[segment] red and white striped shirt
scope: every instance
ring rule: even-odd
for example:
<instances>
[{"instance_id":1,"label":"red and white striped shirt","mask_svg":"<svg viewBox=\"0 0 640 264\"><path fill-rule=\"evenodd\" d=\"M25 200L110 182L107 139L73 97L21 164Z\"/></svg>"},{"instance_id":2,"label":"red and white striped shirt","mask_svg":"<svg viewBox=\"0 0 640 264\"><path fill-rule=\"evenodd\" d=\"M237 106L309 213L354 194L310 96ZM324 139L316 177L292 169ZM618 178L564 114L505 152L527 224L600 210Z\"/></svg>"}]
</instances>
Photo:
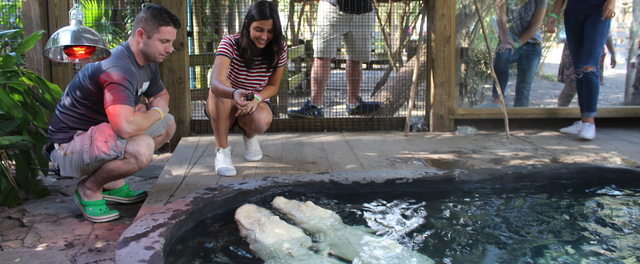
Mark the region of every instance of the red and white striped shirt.
<instances>
[{"instance_id":1,"label":"red and white striped shirt","mask_svg":"<svg viewBox=\"0 0 640 264\"><path fill-rule=\"evenodd\" d=\"M245 67L245 63L240 57L238 52L237 45L240 35L238 34L226 36L222 39L215 56L227 56L231 61L227 77L234 89L242 89L255 92L258 92L264 89L274 71L268 68L262 57L255 57L255 62L253 70L249 70ZM283 41L284 50L279 59L278 63L278 67L284 66L287 60L287 47L285 42Z\"/></svg>"}]
</instances>

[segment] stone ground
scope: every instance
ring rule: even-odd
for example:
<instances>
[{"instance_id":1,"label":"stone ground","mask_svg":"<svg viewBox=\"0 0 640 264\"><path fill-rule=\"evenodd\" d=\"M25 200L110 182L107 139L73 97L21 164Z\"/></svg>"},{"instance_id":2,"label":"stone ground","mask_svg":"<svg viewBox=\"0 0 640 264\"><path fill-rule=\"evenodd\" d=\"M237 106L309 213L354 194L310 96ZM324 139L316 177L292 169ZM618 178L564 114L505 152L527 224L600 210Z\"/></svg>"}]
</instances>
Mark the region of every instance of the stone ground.
<instances>
[{"instance_id":1,"label":"stone ground","mask_svg":"<svg viewBox=\"0 0 640 264\"><path fill-rule=\"evenodd\" d=\"M14 208L0 207L0 253L0 263L44 263L51 264L74 263L115 263L115 246L120 236L132 223L143 202L125 205L115 203L108 205L113 209L117 209L121 216L118 220L106 223L92 223L84 219L82 214L73 201L72 195L79 179L67 179L50 176L42 179L51 192L49 196L39 199L26 199L21 206ZM161 153L154 155L153 160L149 166L126 179L133 189L150 191L171 155L170 153Z\"/></svg>"}]
</instances>

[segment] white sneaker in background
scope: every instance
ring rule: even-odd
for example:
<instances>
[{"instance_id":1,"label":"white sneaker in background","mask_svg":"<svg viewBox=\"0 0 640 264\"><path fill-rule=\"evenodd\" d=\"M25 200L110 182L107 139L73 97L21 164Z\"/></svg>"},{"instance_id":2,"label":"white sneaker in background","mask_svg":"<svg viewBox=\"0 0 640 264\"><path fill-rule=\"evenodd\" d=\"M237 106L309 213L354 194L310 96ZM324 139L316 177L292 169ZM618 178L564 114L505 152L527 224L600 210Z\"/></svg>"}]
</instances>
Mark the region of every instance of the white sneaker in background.
<instances>
[{"instance_id":1,"label":"white sneaker in background","mask_svg":"<svg viewBox=\"0 0 640 264\"><path fill-rule=\"evenodd\" d=\"M569 134L579 134L583 127L585 123L584 123L580 120L575 122L574 123L574 124L568 127L562 128L559 131L559 132Z\"/></svg>"},{"instance_id":2,"label":"white sneaker in background","mask_svg":"<svg viewBox=\"0 0 640 264\"><path fill-rule=\"evenodd\" d=\"M579 132L578 137L585 140L591 140L595 138L596 136L596 128L595 124L589 123L583 123L582 128L583 129Z\"/></svg>"},{"instance_id":3,"label":"white sneaker in background","mask_svg":"<svg viewBox=\"0 0 640 264\"><path fill-rule=\"evenodd\" d=\"M230 147L229 146L226 148L216 148L215 167L217 173L222 176L236 176L236 170L232 163Z\"/></svg>"},{"instance_id":4,"label":"white sneaker in background","mask_svg":"<svg viewBox=\"0 0 640 264\"><path fill-rule=\"evenodd\" d=\"M256 135L252 138L247 138L243 133L243 138L245 146L245 158L249 161L259 161L263 156L259 143Z\"/></svg>"}]
</instances>

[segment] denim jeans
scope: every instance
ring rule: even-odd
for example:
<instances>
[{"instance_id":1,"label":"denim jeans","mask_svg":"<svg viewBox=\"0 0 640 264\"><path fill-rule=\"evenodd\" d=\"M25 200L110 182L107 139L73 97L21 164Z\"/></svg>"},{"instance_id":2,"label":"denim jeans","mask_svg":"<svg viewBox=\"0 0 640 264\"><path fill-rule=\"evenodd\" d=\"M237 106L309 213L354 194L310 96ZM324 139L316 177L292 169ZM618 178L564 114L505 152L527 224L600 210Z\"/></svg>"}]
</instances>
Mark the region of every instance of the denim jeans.
<instances>
[{"instance_id":1,"label":"denim jeans","mask_svg":"<svg viewBox=\"0 0 640 264\"><path fill-rule=\"evenodd\" d=\"M578 102L580 109L581 117L593 117L597 116L597 107L600 84L599 81L599 70L598 70L600 59L609 31L611 20L609 19L602 20L603 13L596 13L594 14L573 16L565 17L565 24L567 40L574 68L578 98ZM593 67L593 70L583 71L583 67Z\"/></svg>"},{"instance_id":2,"label":"denim jeans","mask_svg":"<svg viewBox=\"0 0 640 264\"><path fill-rule=\"evenodd\" d=\"M541 58L542 49L540 44L527 42L517 49L511 55L511 50L506 50L501 53L496 52L495 56L494 67L495 73L500 85L503 95L509 80L509 68L512 63L517 63L517 79L515 87L515 93L514 107L528 107L531 87ZM500 98L494 83L493 90L493 98Z\"/></svg>"}]
</instances>

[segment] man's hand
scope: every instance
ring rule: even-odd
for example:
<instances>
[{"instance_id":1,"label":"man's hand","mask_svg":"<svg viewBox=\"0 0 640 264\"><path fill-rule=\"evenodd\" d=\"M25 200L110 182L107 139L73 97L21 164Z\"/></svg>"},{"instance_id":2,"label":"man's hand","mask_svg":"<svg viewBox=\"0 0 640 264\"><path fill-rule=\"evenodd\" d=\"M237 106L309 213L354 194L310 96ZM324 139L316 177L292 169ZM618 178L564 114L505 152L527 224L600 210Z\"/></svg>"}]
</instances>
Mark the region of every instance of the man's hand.
<instances>
[{"instance_id":1,"label":"man's hand","mask_svg":"<svg viewBox=\"0 0 640 264\"><path fill-rule=\"evenodd\" d=\"M169 109L167 104L164 100L160 98L153 97L148 100L148 109L150 109L154 107L158 107L163 113L165 117L169 112Z\"/></svg>"},{"instance_id":2,"label":"man's hand","mask_svg":"<svg viewBox=\"0 0 640 264\"><path fill-rule=\"evenodd\" d=\"M143 104L137 104L135 108L135 109L136 112L140 112L145 113L148 109L147 110L147 105Z\"/></svg>"}]
</instances>

